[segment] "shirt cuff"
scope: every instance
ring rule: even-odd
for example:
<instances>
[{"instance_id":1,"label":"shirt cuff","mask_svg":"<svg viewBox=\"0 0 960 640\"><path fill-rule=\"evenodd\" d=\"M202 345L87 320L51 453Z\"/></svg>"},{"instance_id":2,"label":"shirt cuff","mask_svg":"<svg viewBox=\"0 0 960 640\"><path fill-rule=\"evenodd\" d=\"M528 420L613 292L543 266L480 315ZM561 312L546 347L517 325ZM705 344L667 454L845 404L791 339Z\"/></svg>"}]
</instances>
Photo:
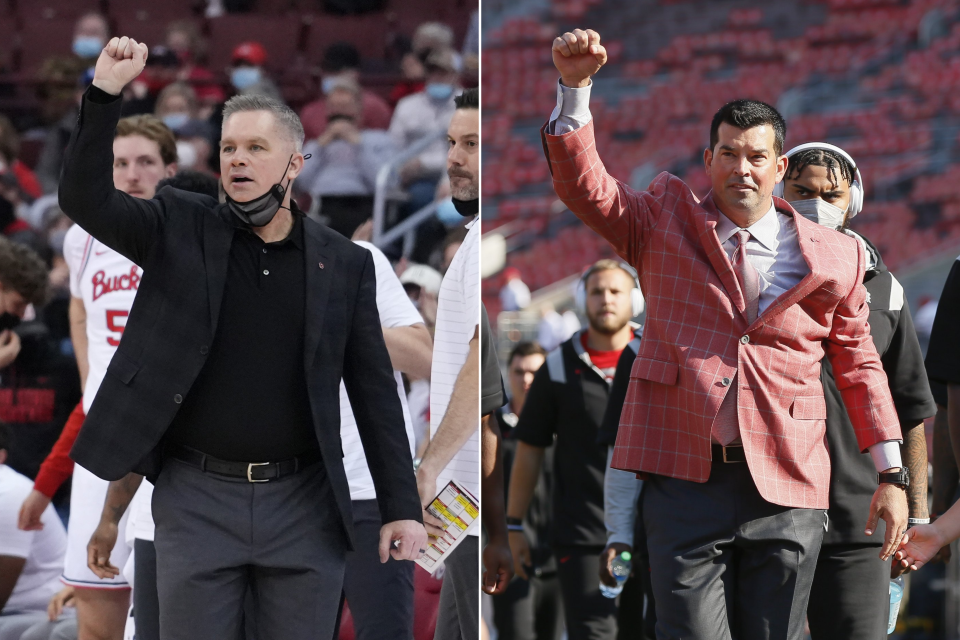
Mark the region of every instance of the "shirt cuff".
<instances>
[{"instance_id":1,"label":"shirt cuff","mask_svg":"<svg viewBox=\"0 0 960 640\"><path fill-rule=\"evenodd\" d=\"M592 115L589 109L589 102L592 85L592 79L589 85L583 88L576 88L564 86L558 79L557 105L551 114L548 129L554 135L561 135L575 130L589 123L592 119Z\"/></svg>"},{"instance_id":2,"label":"shirt cuff","mask_svg":"<svg viewBox=\"0 0 960 640\"><path fill-rule=\"evenodd\" d=\"M898 467L902 467L902 462L899 442L895 440L887 440L873 445L868 448L878 473L883 472L888 469Z\"/></svg>"}]
</instances>

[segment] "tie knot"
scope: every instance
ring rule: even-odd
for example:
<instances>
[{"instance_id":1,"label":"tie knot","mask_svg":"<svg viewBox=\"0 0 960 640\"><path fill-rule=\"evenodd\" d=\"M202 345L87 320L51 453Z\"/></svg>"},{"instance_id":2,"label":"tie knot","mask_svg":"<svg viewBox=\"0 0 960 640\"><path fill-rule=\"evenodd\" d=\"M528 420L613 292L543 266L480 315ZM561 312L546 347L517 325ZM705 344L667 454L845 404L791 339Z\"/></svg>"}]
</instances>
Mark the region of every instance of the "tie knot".
<instances>
[{"instance_id":1,"label":"tie knot","mask_svg":"<svg viewBox=\"0 0 960 640\"><path fill-rule=\"evenodd\" d=\"M737 235L740 245L745 247L751 236L750 232L744 229L740 229L737 231Z\"/></svg>"}]
</instances>

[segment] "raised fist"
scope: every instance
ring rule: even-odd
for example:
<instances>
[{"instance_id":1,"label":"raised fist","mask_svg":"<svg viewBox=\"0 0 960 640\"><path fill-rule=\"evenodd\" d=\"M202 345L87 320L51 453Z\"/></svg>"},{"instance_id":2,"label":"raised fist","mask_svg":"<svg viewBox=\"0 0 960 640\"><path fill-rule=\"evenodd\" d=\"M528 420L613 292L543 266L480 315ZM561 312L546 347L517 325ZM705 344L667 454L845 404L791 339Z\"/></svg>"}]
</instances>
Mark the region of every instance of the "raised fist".
<instances>
[{"instance_id":1,"label":"raised fist","mask_svg":"<svg viewBox=\"0 0 960 640\"><path fill-rule=\"evenodd\" d=\"M565 86L576 87L586 87L589 83L590 77L596 73L607 61L607 55L605 49L600 43L600 36L594 31L589 29L585 30L577 29L571 32L567 32L554 39L552 47L552 56L554 64L560 73L562 82Z\"/></svg>"},{"instance_id":2,"label":"raised fist","mask_svg":"<svg viewBox=\"0 0 960 640\"><path fill-rule=\"evenodd\" d=\"M145 65L148 53L148 46L125 36L121 38L115 37L110 40L101 52L96 64L93 85L112 95L119 95L124 87L141 73Z\"/></svg>"}]
</instances>

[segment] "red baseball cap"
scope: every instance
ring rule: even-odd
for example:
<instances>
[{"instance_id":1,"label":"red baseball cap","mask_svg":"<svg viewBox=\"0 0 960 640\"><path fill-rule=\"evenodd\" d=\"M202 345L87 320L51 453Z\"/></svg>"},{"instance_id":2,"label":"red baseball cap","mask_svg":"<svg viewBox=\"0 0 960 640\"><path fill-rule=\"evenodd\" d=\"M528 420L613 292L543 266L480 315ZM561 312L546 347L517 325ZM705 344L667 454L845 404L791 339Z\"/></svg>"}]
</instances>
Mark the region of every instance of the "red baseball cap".
<instances>
[{"instance_id":1,"label":"red baseball cap","mask_svg":"<svg viewBox=\"0 0 960 640\"><path fill-rule=\"evenodd\" d=\"M246 62L255 66L262 66L268 57L265 49L259 42L253 41L240 43L232 52L232 59L234 63L239 62Z\"/></svg>"}]
</instances>

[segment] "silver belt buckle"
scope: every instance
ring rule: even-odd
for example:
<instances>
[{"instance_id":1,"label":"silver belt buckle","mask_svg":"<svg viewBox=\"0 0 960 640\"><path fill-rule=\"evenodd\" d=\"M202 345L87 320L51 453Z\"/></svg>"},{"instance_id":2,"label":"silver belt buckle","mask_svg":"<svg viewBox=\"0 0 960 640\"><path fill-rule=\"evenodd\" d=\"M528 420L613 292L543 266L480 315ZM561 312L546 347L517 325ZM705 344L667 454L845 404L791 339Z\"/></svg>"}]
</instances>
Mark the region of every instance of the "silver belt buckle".
<instances>
[{"instance_id":1,"label":"silver belt buckle","mask_svg":"<svg viewBox=\"0 0 960 640\"><path fill-rule=\"evenodd\" d=\"M248 482L253 483L260 483L267 482L271 479L254 479L252 476L252 471L253 467L258 466L266 466L272 463L249 463L247 470L247 476Z\"/></svg>"}]
</instances>

